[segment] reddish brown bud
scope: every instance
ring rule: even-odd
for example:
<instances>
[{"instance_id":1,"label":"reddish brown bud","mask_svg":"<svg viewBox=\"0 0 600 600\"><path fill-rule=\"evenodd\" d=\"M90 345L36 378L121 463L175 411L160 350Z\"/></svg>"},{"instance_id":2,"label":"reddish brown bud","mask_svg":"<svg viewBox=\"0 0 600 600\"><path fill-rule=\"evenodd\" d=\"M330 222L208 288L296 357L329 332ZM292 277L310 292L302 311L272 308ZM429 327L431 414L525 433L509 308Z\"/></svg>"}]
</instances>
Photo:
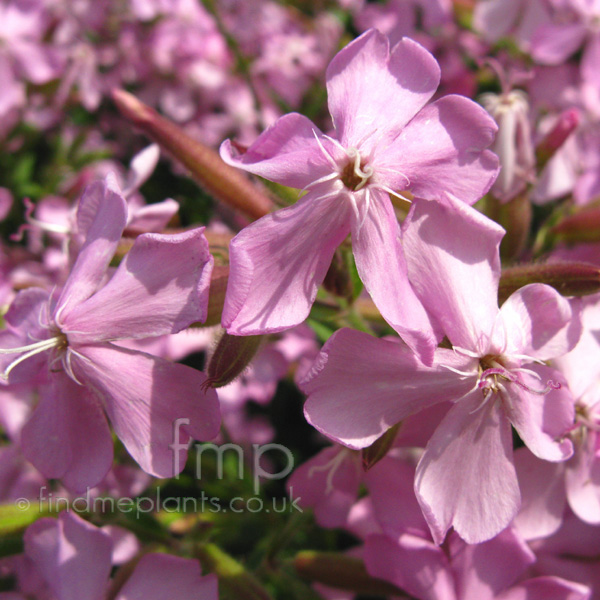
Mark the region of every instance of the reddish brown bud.
<instances>
[{"instance_id":1,"label":"reddish brown bud","mask_svg":"<svg viewBox=\"0 0 600 600\"><path fill-rule=\"evenodd\" d=\"M550 230L560 240L568 243L589 242L596 242L600 241L600 208L585 208L563 219Z\"/></svg>"},{"instance_id":2,"label":"reddish brown bud","mask_svg":"<svg viewBox=\"0 0 600 600\"><path fill-rule=\"evenodd\" d=\"M250 363L258 350L264 336L234 336L224 332L215 349L210 359L207 370L207 374L208 378L204 385L208 387L218 388L228 384L241 374Z\"/></svg>"},{"instance_id":3,"label":"reddish brown bud","mask_svg":"<svg viewBox=\"0 0 600 600\"><path fill-rule=\"evenodd\" d=\"M370 446L362 450L362 464L365 471L369 470L383 458L384 458L392 446L400 425L400 422L389 429Z\"/></svg>"},{"instance_id":4,"label":"reddish brown bud","mask_svg":"<svg viewBox=\"0 0 600 600\"><path fill-rule=\"evenodd\" d=\"M600 268L587 263L569 262L562 263L546 263L523 265L507 268L502 271L499 288L499 300L501 304L516 290L530 283L543 283L553 287L564 296L582 296L595 293L600 291Z\"/></svg>"},{"instance_id":5,"label":"reddish brown bud","mask_svg":"<svg viewBox=\"0 0 600 600\"><path fill-rule=\"evenodd\" d=\"M220 324L224 303L228 280L229 270L229 266L224 266L216 265L213 270L211 278L209 293L209 299L207 317L202 326L208 327Z\"/></svg>"},{"instance_id":6,"label":"reddish brown bud","mask_svg":"<svg viewBox=\"0 0 600 600\"><path fill-rule=\"evenodd\" d=\"M358 558L331 552L304 551L298 553L294 559L294 566L299 575L313 582L317 582L335 588L352 591L361 594L389 596L389 595L405 597L405 594L392 584L369 575L362 560Z\"/></svg>"},{"instance_id":7,"label":"reddish brown bud","mask_svg":"<svg viewBox=\"0 0 600 600\"><path fill-rule=\"evenodd\" d=\"M154 110L123 90L113 90L112 95L114 102L123 115L184 165L206 190L216 198L254 220L266 215L273 208L270 199L264 194L240 171L226 164L215 151L189 136L178 126L160 115Z\"/></svg>"}]
</instances>

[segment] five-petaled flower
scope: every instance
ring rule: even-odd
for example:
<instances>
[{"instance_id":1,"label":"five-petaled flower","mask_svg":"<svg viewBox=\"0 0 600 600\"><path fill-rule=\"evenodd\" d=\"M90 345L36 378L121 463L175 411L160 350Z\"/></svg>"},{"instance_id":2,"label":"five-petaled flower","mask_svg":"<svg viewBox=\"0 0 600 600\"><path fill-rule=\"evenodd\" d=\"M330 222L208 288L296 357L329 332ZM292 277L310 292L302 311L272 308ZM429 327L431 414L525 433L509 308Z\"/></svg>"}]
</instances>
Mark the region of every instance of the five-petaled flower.
<instances>
[{"instance_id":1,"label":"five-petaled flower","mask_svg":"<svg viewBox=\"0 0 600 600\"><path fill-rule=\"evenodd\" d=\"M132 456L146 472L159 477L172 476L185 465L185 442L191 437L210 440L218 433L221 420L215 390L200 391L206 377L197 370L114 344L120 340L145 338L174 333L206 318L210 278L213 262L201 227L178 235L141 234L108 281L109 264L117 249L127 218L127 205L113 178L91 185L82 198L78 211L78 228L86 237L68 278L58 296L34 287L18 293L5 317L9 329L0 334L3 375L11 384L26 381L39 384L40 402L22 432L21 441L25 456L48 478L61 478L69 488L79 492L100 482L112 465L113 445L104 412L108 415L114 430ZM173 455L173 423L179 418L188 420L181 429L179 456Z\"/></svg>"},{"instance_id":2,"label":"five-petaled flower","mask_svg":"<svg viewBox=\"0 0 600 600\"><path fill-rule=\"evenodd\" d=\"M304 116L294 113L283 116L242 154L227 140L221 147L221 157L230 164L284 185L308 191L295 205L268 215L247 227L233 239L230 248L231 270L222 323L230 334L245 335L279 331L302 322L308 314L337 246L351 233L358 274L384 317L423 360L430 362L436 342L429 319L409 284L400 238L400 230L390 195L402 197L404 190L419 198L437 199L449 191L471 205L489 189L498 174L497 157L486 148L492 143L497 125L482 108L463 96L450 95L426 106L438 86L441 72L435 58L418 43L404 37L390 51L388 39L377 30L369 30L338 53L327 69L328 102L336 137L325 135Z\"/></svg>"}]
</instances>

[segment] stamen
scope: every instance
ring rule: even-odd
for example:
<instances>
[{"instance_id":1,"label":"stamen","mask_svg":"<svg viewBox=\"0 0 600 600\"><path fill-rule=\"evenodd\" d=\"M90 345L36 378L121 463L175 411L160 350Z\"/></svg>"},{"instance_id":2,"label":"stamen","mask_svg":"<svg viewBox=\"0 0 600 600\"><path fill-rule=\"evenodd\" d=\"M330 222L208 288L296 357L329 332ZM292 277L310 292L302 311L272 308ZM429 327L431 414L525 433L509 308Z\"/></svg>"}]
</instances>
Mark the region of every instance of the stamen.
<instances>
[{"instance_id":1,"label":"stamen","mask_svg":"<svg viewBox=\"0 0 600 600\"><path fill-rule=\"evenodd\" d=\"M25 346L7 349L0 349L0 354L11 354L23 352L26 353L18 357L12 362L9 365L4 372L0 373L0 378L7 381L11 371L19 364L29 358L50 349L58 346L64 343L64 338L57 336Z\"/></svg>"},{"instance_id":2,"label":"stamen","mask_svg":"<svg viewBox=\"0 0 600 600\"><path fill-rule=\"evenodd\" d=\"M322 465L315 465L310 468L308 472L308 477L312 478L315 472L324 471L329 471L326 478L326 488L325 493L328 494L334 490L333 482L333 478L343 461L349 451L347 448L342 448L337 453L330 461Z\"/></svg>"},{"instance_id":3,"label":"stamen","mask_svg":"<svg viewBox=\"0 0 600 600\"><path fill-rule=\"evenodd\" d=\"M397 198L405 201L410 204L413 201L399 193L394 191L390 188L386 186L384 186L380 184L376 184L377 188L382 190L393 196L397 197Z\"/></svg>"},{"instance_id":4,"label":"stamen","mask_svg":"<svg viewBox=\"0 0 600 600\"><path fill-rule=\"evenodd\" d=\"M322 153L331 166L337 171L338 166L337 164L331 155L324 147L315 130L316 129L312 129L312 132Z\"/></svg>"}]
</instances>

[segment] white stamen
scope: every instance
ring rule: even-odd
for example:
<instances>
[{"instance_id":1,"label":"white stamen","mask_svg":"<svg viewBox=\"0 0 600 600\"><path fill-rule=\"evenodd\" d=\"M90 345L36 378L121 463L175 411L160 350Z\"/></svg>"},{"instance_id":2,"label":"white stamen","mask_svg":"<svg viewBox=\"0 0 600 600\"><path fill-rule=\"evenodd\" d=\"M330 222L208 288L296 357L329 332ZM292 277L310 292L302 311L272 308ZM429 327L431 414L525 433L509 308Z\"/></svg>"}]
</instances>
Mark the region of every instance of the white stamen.
<instances>
[{"instance_id":1,"label":"white stamen","mask_svg":"<svg viewBox=\"0 0 600 600\"><path fill-rule=\"evenodd\" d=\"M322 465L315 465L310 468L308 472L308 477L312 478L315 472L324 471L329 471L326 478L326 488L325 493L328 494L334 490L333 482L333 478L343 461L349 451L347 448L343 448L329 461Z\"/></svg>"},{"instance_id":2,"label":"white stamen","mask_svg":"<svg viewBox=\"0 0 600 600\"><path fill-rule=\"evenodd\" d=\"M0 375L2 379L7 380L10 373L17 365L29 358L59 345L63 342L63 337L54 337L49 339L44 340L25 346L14 348L4 349L0 349L0 354L11 354L25 352L25 353L14 360Z\"/></svg>"},{"instance_id":3,"label":"white stamen","mask_svg":"<svg viewBox=\"0 0 600 600\"><path fill-rule=\"evenodd\" d=\"M331 155L324 147L315 130L312 129L313 134L322 153L326 159L336 172L337 175L338 165L337 164ZM329 139L328 136L323 136Z\"/></svg>"},{"instance_id":4,"label":"white stamen","mask_svg":"<svg viewBox=\"0 0 600 600\"><path fill-rule=\"evenodd\" d=\"M480 358L480 356L477 352L471 351L461 347L457 346L453 346L453 350L455 353L462 354L469 357L474 358Z\"/></svg>"},{"instance_id":5,"label":"white stamen","mask_svg":"<svg viewBox=\"0 0 600 600\"><path fill-rule=\"evenodd\" d=\"M389 194L394 196L400 199L405 201L410 204L412 201L401 194L392 190L392 189L386 186L380 185L382 184L377 184L376 187L388 193Z\"/></svg>"}]
</instances>

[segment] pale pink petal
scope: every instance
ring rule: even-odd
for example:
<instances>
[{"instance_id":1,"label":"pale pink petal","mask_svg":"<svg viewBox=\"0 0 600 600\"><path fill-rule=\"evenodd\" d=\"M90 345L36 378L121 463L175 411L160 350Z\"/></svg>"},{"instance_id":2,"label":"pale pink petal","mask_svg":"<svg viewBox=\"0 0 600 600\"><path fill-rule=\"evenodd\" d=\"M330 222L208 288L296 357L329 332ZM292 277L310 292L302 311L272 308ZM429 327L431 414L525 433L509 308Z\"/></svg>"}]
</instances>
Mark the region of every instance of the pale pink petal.
<instances>
[{"instance_id":1,"label":"pale pink petal","mask_svg":"<svg viewBox=\"0 0 600 600\"><path fill-rule=\"evenodd\" d=\"M87 487L93 487L104 478L111 466L113 457L113 443L104 413L97 400L87 389L75 383L63 373L57 373L52 376L51 384L42 390L40 401L32 416L23 428L21 435L21 444L25 456L33 465L47 477L61 479L65 486L75 493L84 492Z\"/></svg>"},{"instance_id":2,"label":"pale pink petal","mask_svg":"<svg viewBox=\"0 0 600 600\"><path fill-rule=\"evenodd\" d=\"M488 350L498 313L497 302L497 291L500 272L499 245L505 230L474 209L450 196L444 203L420 200L415 202L403 229L403 242L410 281L427 310L438 320L453 345L484 353Z\"/></svg>"},{"instance_id":3,"label":"pale pink petal","mask_svg":"<svg viewBox=\"0 0 600 600\"><path fill-rule=\"evenodd\" d=\"M105 276L109 264L115 253L126 223L127 211L125 200L118 188L115 178L111 175L105 181L95 183L88 187L81 201L81 205L89 208L88 214L89 222L86 217L87 232L85 241L58 300L56 313L59 317L66 316L70 311L88 298L95 292ZM78 220L83 219L78 214Z\"/></svg>"},{"instance_id":4,"label":"pale pink petal","mask_svg":"<svg viewBox=\"0 0 600 600\"><path fill-rule=\"evenodd\" d=\"M322 133L308 118L296 113L290 113L282 117L260 135L254 143L243 153L238 152L229 140L224 141L220 149L220 155L226 163L286 186L301 189L332 172L331 160L323 151L330 153L341 152L323 137Z\"/></svg>"},{"instance_id":5,"label":"pale pink petal","mask_svg":"<svg viewBox=\"0 0 600 600\"><path fill-rule=\"evenodd\" d=\"M199 561L187 559L165 554L146 554L138 563L133 573L117 595L115 600L164 600L168 599L187 600L218 600L218 585L216 575L209 575L202 578Z\"/></svg>"},{"instance_id":6,"label":"pale pink petal","mask_svg":"<svg viewBox=\"0 0 600 600\"><path fill-rule=\"evenodd\" d=\"M44 518L37 521L26 530L24 538L25 553L33 562L50 587L57 600L99 600L105 597L111 566L111 558L112 543L109 537L99 529L88 523L75 514L67 511L61 513L57 519Z\"/></svg>"},{"instance_id":7,"label":"pale pink petal","mask_svg":"<svg viewBox=\"0 0 600 600\"><path fill-rule=\"evenodd\" d=\"M521 509L514 521L514 525L521 535L527 540L547 537L555 533L562 523L566 500L564 477L564 464L540 460L526 448L520 448L515 452L514 459L522 498Z\"/></svg>"},{"instance_id":8,"label":"pale pink petal","mask_svg":"<svg viewBox=\"0 0 600 600\"><path fill-rule=\"evenodd\" d=\"M479 543L490 539L507 527L517 513L521 501L516 474L512 461L512 436L509 422L492 401L481 407L481 394L476 392L457 403L449 413L433 435L417 468L415 486L417 497L436 543L441 544L452 525L459 535L469 544Z\"/></svg>"},{"instance_id":9,"label":"pale pink petal","mask_svg":"<svg viewBox=\"0 0 600 600\"><path fill-rule=\"evenodd\" d=\"M542 64L551 65L559 65L565 62L583 43L587 34L585 26L581 23L561 24L548 23L542 25L536 29L531 40L530 52L534 60Z\"/></svg>"},{"instance_id":10,"label":"pale pink petal","mask_svg":"<svg viewBox=\"0 0 600 600\"><path fill-rule=\"evenodd\" d=\"M509 34L511 30L516 24L523 6L525 0L480 0L475 6L473 16L473 25L476 30L482 33L486 40L495 41Z\"/></svg>"},{"instance_id":11,"label":"pale pink petal","mask_svg":"<svg viewBox=\"0 0 600 600\"><path fill-rule=\"evenodd\" d=\"M112 549L111 562L114 565L121 565L133 559L141 549L141 544L136 537L131 531L115 525L105 525L100 529L110 537L113 545Z\"/></svg>"},{"instance_id":12,"label":"pale pink petal","mask_svg":"<svg viewBox=\"0 0 600 600\"><path fill-rule=\"evenodd\" d=\"M537 600L543 598L543 600L590 600L592 592L589 588L581 584L552 576L530 579L502 593L496 597L496 600Z\"/></svg>"},{"instance_id":13,"label":"pale pink petal","mask_svg":"<svg viewBox=\"0 0 600 600\"><path fill-rule=\"evenodd\" d=\"M468 545L455 534L450 534L448 544L450 559L460 600L489 600L496 599L497 595L518 579L535 560L535 556L524 540L511 529L507 528L492 539L480 544Z\"/></svg>"},{"instance_id":14,"label":"pale pink petal","mask_svg":"<svg viewBox=\"0 0 600 600\"><path fill-rule=\"evenodd\" d=\"M387 145L429 100L437 88L440 80L440 69L435 59L425 48L408 38L402 38L390 52L388 38L375 29L371 29L349 44L336 55L328 66L326 74L329 107L339 141L346 147L360 147L361 151L367 152L376 145Z\"/></svg>"},{"instance_id":15,"label":"pale pink petal","mask_svg":"<svg viewBox=\"0 0 600 600\"><path fill-rule=\"evenodd\" d=\"M202 227L177 235L146 234L139 236L111 279L101 290L72 310L63 320L64 328L71 344L82 344L100 341L151 337L178 332L192 323L204 321L207 313L208 293L213 262Z\"/></svg>"},{"instance_id":16,"label":"pale pink petal","mask_svg":"<svg viewBox=\"0 0 600 600\"><path fill-rule=\"evenodd\" d=\"M541 284L531 284L521 288L511 295L501 308L501 314L507 336L506 354L523 354L543 361L561 356L573 349L581 337L582 329L580 301L568 300L562 296L552 287Z\"/></svg>"},{"instance_id":17,"label":"pale pink petal","mask_svg":"<svg viewBox=\"0 0 600 600\"><path fill-rule=\"evenodd\" d=\"M447 365L460 370L472 367L473 359L464 359L447 350L437 350L435 367L424 366L409 348L400 343L374 338L364 333L349 329L340 329L329 339L308 375L299 385L309 397L304 408L306 419L325 435L352 448L363 448L371 444L391 427L406 417L436 403L459 398L471 390L474 383L441 366Z\"/></svg>"},{"instance_id":18,"label":"pale pink petal","mask_svg":"<svg viewBox=\"0 0 600 600\"><path fill-rule=\"evenodd\" d=\"M585 522L594 525L600 525L600 461L596 453L596 449L598 442L598 432L588 430L583 439L575 448L574 456L565 465L565 480L567 495L570 507L577 516Z\"/></svg>"},{"instance_id":19,"label":"pale pink petal","mask_svg":"<svg viewBox=\"0 0 600 600\"><path fill-rule=\"evenodd\" d=\"M350 206L343 200L326 200L309 193L295 205L268 215L246 227L230 243L230 274L222 320L222 324L230 334L245 335L275 332L300 324L307 317L320 285L328 270L335 250L349 232Z\"/></svg>"},{"instance_id":20,"label":"pale pink petal","mask_svg":"<svg viewBox=\"0 0 600 600\"><path fill-rule=\"evenodd\" d=\"M187 453L187 443L190 437L202 440L212 439L218 434L220 423L219 407L216 392L210 388L204 393L201 389L207 377L202 373L184 365L171 363L163 359L112 345L81 346L77 350L83 358L73 357L73 365L76 376L101 398L115 432L133 457L147 473L160 477L171 477L183 470ZM181 447L171 447L178 442L176 419L182 419L179 430Z\"/></svg>"},{"instance_id":21,"label":"pale pink petal","mask_svg":"<svg viewBox=\"0 0 600 600\"><path fill-rule=\"evenodd\" d=\"M431 364L437 340L426 312L409 283L405 259L399 237L400 229L393 207L387 196L377 191L373 191L370 206L363 224L358 223L354 217L352 223L352 245L358 272L368 292L382 315L425 364Z\"/></svg>"},{"instance_id":22,"label":"pale pink petal","mask_svg":"<svg viewBox=\"0 0 600 600\"><path fill-rule=\"evenodd\" d=\"M150 232L162 232L172 218L179 211L179 203L172 199L168 199L162 202L146 205L141 208L136 210L131 214L126 227L126 233L135 233L136 234Z\"/></svg>"},{"instance_id":23,"label":"pale pink petal","mask_svg":"<svg viewBox=\"0 0 600 600\"><path fill-rule=\"evenodd\" d=\"M456 596L452 574L446 557L443 551L430 542L414 535L404 534L395 540L383 535L369 535L365 542L364 558L366 567L370 575L390 582L409 593L413 597L422 600L454 600Z\"/></svg>"},{"instance_id":24,"label":"pale pink petal","mask_svg":"<svg viewBox=\"0 0 600 600\"><path fill-rule=\"evenodd\" d=\"M42 324L49 316L45 309L49 299L49 295L47 291L41 288L28 288L18 292L5 315L4 316L6 323L30 337L33 341L37 341L47 336L46 330Z\"/></svg>"},{"instance_id":25,"label":"pale pink petal","mask_svg":"<svg viewBox=\"0 0 600 600\"><path fill-rule=\"evenodd\" d=\"M506 411L512 424L529 449L541 459L551 461L561 461L571 457L573 450L572 442L564 437L572 427L575 415L573 398L565 380L559 372L543 365L532 364L527 366L528 372L518 372L519 380L532 391L513 383L507 392ZM547 389L555 384L561 385L559 389Z\"/></svg>"},{"instance_id":26,"label":"pale pink petal","mask_svg":"<svg viewBox=\"0 0 600 600\"><path fill-rule=\"evenodd\" d=\"M376 158L378 168L384 168L391 173L390 180L394 189L408 189L416 197L430 199L438 199L448 192L467 204L474 204L490 189L499 172L498 157L488 148L493 143L497 128L496 123L482 107L465 97L456 95L449 95L424 108L406 126L397 139Z\"/></svg>"},{"instance_id":27,"label":"pale pink petal","mask_svg":"<svg viewBox=\"0 0 600 600\"><path fill-rule=\"evenodd\" d=\"M158 144L152 144L135 155L131 161L129 170L123 190L123 194L126 198L142 186L148 179L154 170L158 162L160 155L160 148Z\"/></svg>"},{"instance_id":28,"label":"pale pink petal","mask_svg":"<svg viewBox=\"0 0 600 600\"><path fill-rule=\"evenodd\" d=\"M315 456L295 469L288 482L288 490L291 498L298 498L300 506L313 508L317 523L326 528L342 527L346 522L351 507L356 502L361 476L360 458L358 454L341 447L327 447Z\"/></svg>"},{"instance_id":29,"label":"pale pink petal","mask_svg":"<svg viewBox=\"0 0 600 600\"><path fill-rule=\"evenodd\" d=\"M391 538L396 539L404 533L415 535L425 539L429 539L429 529L416 499L414 491L414 484L415 466L407 460L403 460L389 454L365 473L365 481L373 507L373 513L383 532Z\"/></svg>"},{"instance_id":30,"label":"pale pink petal","mask_svg":"<svg viewBox=\"0 0 600 600\"><path fill-rule=\"evenodd\" d=\"M596 88L600 88L600 32L596 32L589 39L584 50L581 63L581 71L584 81L593 84Z\"/></svg>"}]
</instances>

